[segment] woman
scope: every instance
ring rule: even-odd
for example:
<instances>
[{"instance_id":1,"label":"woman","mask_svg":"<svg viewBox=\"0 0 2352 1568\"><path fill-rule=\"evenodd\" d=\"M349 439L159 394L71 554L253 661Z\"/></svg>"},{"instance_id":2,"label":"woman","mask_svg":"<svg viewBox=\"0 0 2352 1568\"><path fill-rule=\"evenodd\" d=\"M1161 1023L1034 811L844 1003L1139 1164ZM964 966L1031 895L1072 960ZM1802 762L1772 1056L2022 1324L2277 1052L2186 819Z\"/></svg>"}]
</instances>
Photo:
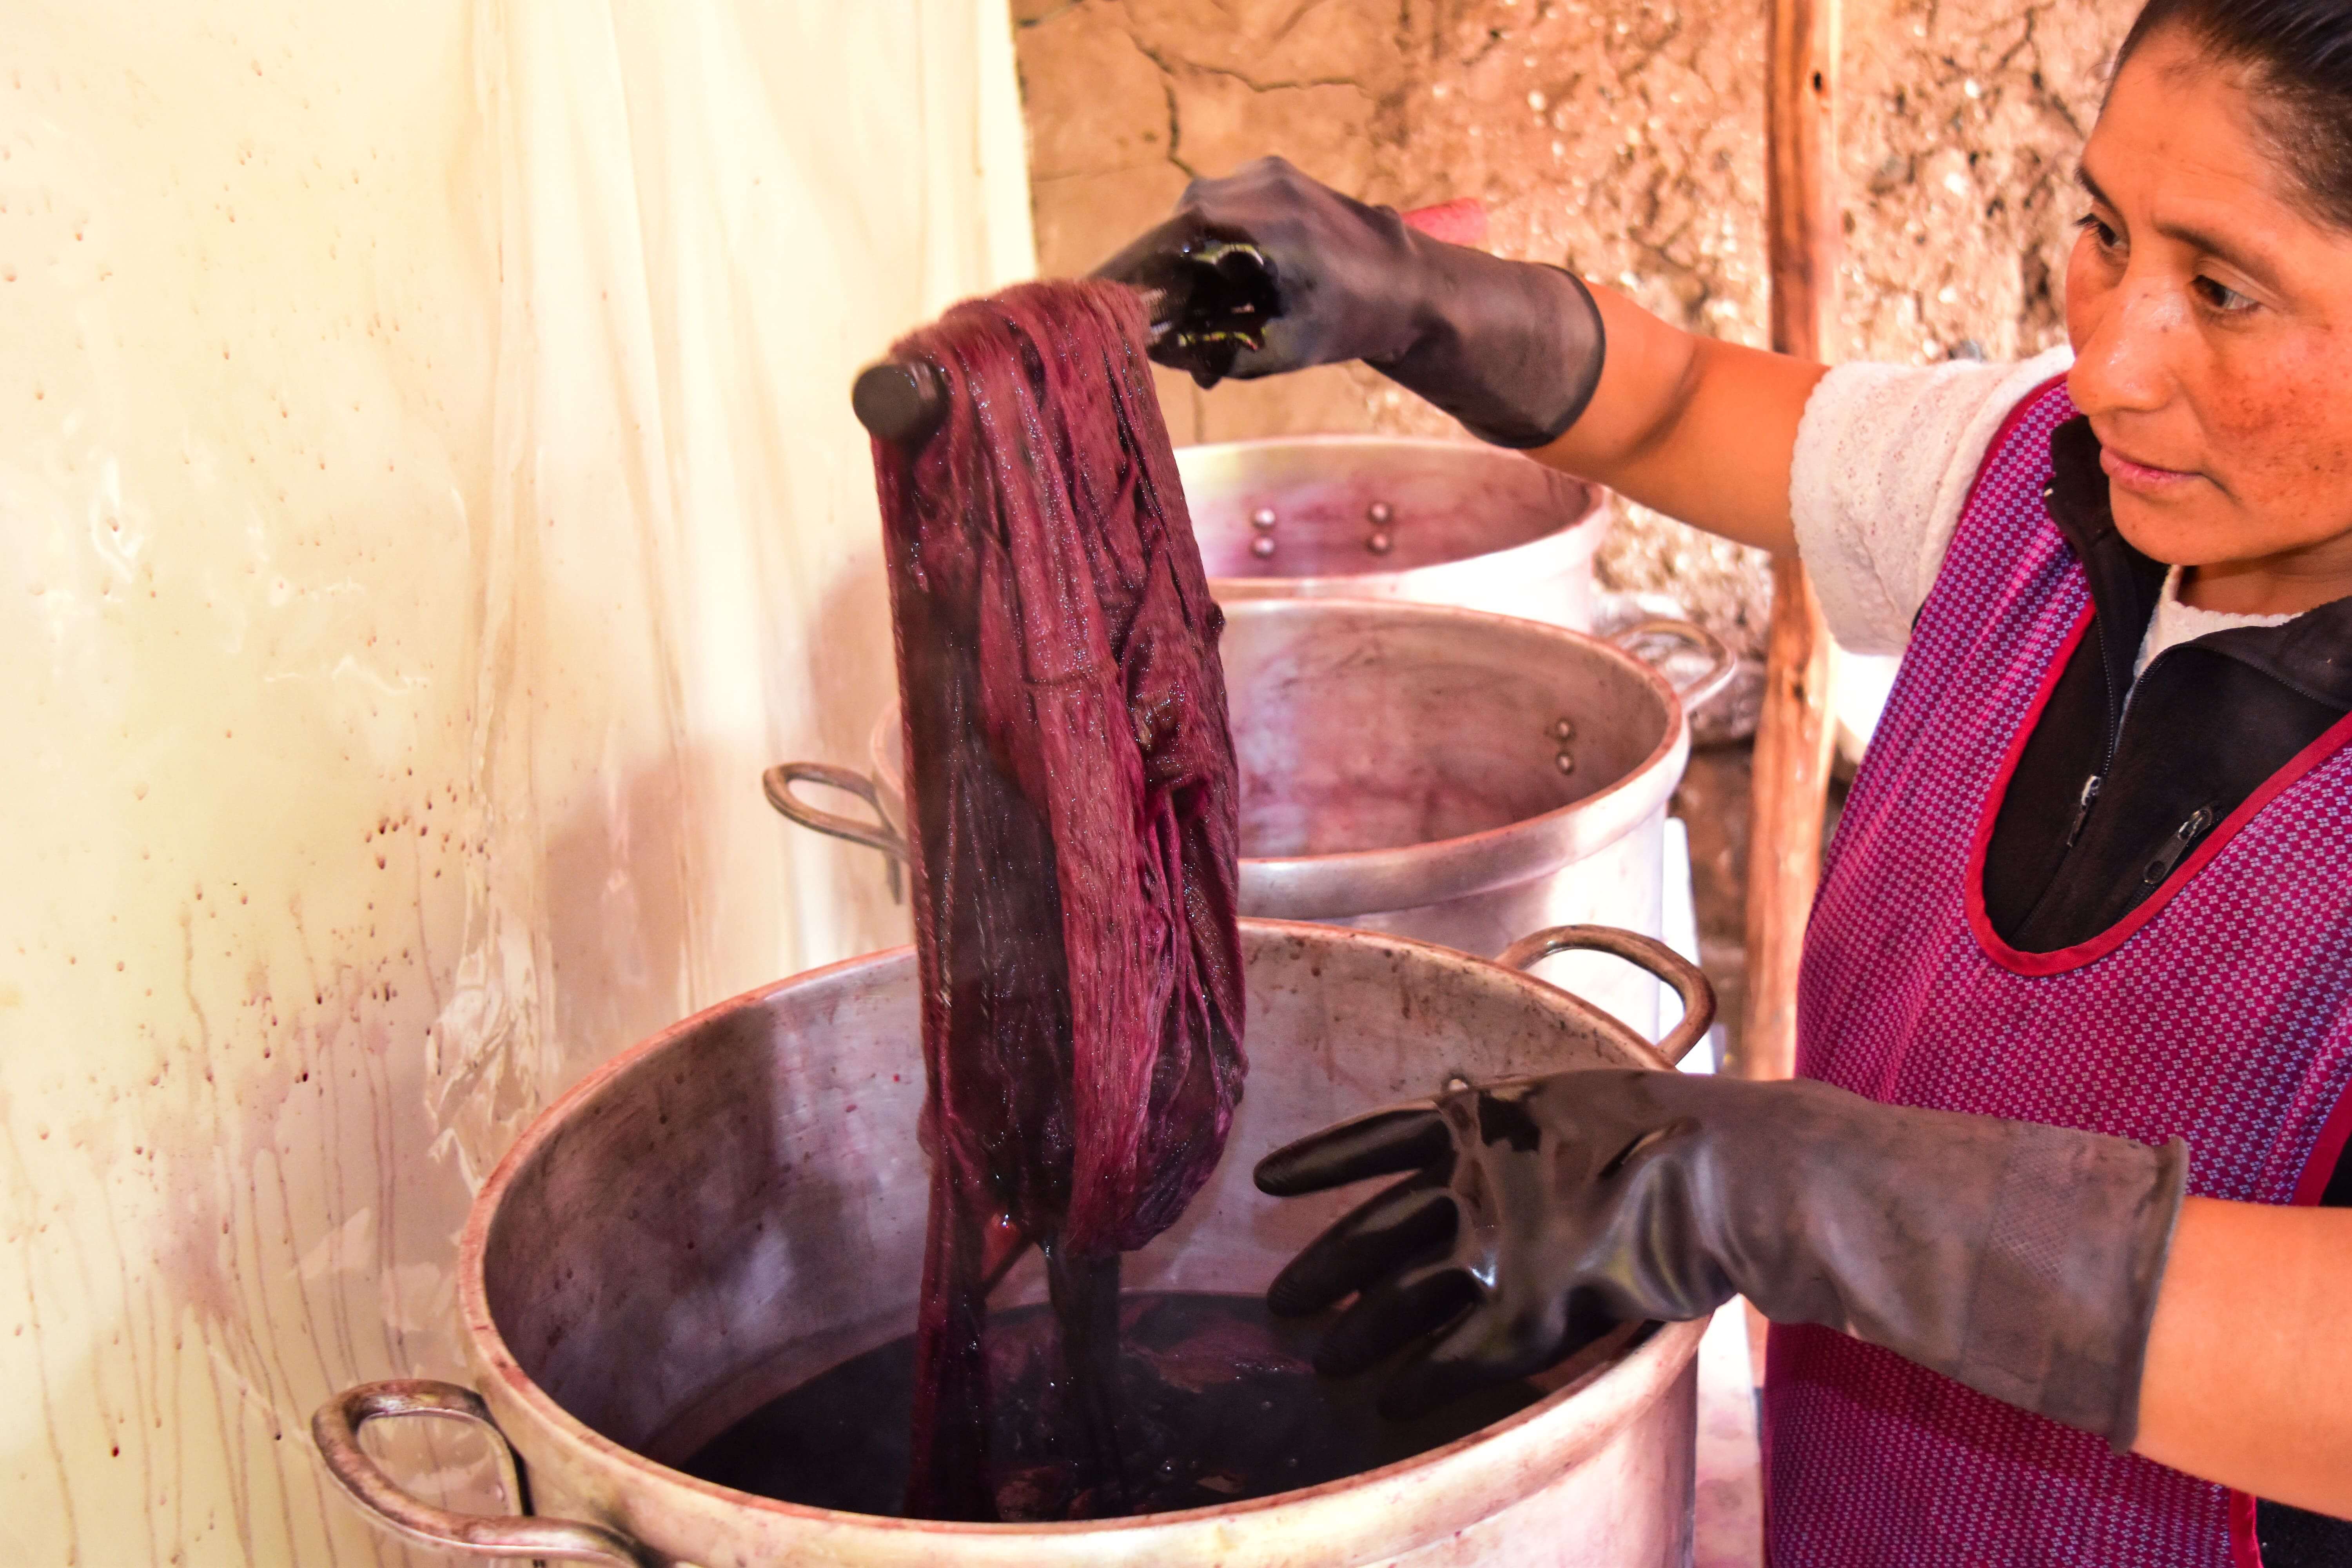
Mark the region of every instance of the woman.
<instances>
[{"instance_id":1,"label":"woman","mask_svg":"<svg viewBox=\"0 0 2352 1568\"><path fill-rule=\"evenodd\" d=\"M1400 1410L1550 1363L1612 1320L1693 1318L1741 1292L1774 1321L1765 1405L1772 1562L1805 1564L2352 1563L2352 3L2154 0L2134 26L2082 163L2082 226L2066 280L2071 351L2021 366L1817 367L1685 334L1559 271L1441 247L1271 161L1190 189L1176 216L1105 269L1175 291L1165 357L1207 381L1361 357L1493 439L1742 542L1804 556L1840 640L1865 651L1907 646L1902 674L1827 858L1801 984L1800 1080L1784 1084L1591 1072L1462 1092L1362 1118L1268 1157L1258 1180L1277 1194L1402 1173L1289 1265L1271 1294L1289 1312L1358 1298L1325 1341L1323 1365L1344 1373L1417 1344L1386 1396ZM1271 264L1265 298L1235 255Z\"/></svg>"}]
</instances>

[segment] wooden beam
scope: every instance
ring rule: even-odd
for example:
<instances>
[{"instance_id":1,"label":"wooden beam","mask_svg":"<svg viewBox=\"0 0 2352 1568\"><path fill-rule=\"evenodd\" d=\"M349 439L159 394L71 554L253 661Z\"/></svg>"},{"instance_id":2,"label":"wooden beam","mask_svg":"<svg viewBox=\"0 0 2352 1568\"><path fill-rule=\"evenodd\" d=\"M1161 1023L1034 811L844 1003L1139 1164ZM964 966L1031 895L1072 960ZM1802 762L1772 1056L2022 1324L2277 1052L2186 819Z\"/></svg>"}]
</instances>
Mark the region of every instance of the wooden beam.
<instances>
[{"instance_id":1,"label":"wooden beam","mask_svg":"<svg viewBox=\"0 0 2352 1568\"><path fill-rule=\"evenodd\" d=\"M1822 833L1835 731L1831 706L1832 647L1815 596L1794 555L1774 559L1766 686L1753 755L1746 950L1747 989L1736 1068L1752 1079L1790 1078L1795 1061L1796 990L1804 930L1818 881ZM1824 359L1836 325L1837 267L1843 251L1843 220L1835 179L1836 113L1841 0L1768 0L1770 14L1767 92L1768 224L1771 345L1776 352ZM1766 1322L1751 1305L1747 1310L1752 1375L1760 1388L1766 1376Z\"/></svg>"},{"instance_id":2,"label":"wooden beam","mask_svg":"<svg viewBox=\"0 0 2352 1568\"><path fill-rule=\"evenodd\" d=\"M1775 560L1766 688L1754 752L1747 915L1747 986L1738 1067L1748 1078L1786 1078L1794 1068L1796 980L1803 933L1818 879L1822 830L1835 730L1831 710L1831 645L1811 590L1796 559ZM1834 172L1840 0L1771 0L1768 103L1768 229L1772 348L1815 360L1824 357L1834 330L1843 226Z\"/></svg>"}]
</instances>

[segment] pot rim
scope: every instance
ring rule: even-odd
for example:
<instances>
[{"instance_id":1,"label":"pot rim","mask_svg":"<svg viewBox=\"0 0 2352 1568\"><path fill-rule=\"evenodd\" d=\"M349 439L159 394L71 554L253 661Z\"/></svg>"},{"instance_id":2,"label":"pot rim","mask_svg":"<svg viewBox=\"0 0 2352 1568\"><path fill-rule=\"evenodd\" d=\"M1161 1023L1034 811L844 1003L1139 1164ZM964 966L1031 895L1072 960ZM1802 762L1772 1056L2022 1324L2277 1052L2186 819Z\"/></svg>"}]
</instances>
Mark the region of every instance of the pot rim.
<instances>
[{"instance_id":1,"label":"pot rim","mask_svg":"<svg viewBox=\"0 0 2352 1568\"><path fill-rule=\"evenodd\" d=\"M1246 909L1258 918L1300 921L1344 919L1444 902L1533 880L1614 845L1672 798L1692 748L1689 719L1673 685L1654 667L1604 638L1543 622L1474 609L1399 600L1272 598L1226 605L1227 618L1310 618L1370 610L1394 621L1460 626L1490 637L1532 639L1597 657L1634 677L1664 705L1663 736L1649 754L1611 784L1571 802L1492 829L1416 844L1309 856L1244 857L1240 862L1241 897ZM899 802L896 825L904 833L905 783L897 743L901 701L896 698L881 710L869 735L869 760L877 785Z\"/></svg>"},{"instance_id":2,"label":"pot rim","mask_svg":"<svg viewBox=\"0 0 2352 1568\"><path fill-rule=\"evenodd\" d=\"M1546 468L1545 472L1584 491L1584 503L1559 525L1519 544L1412 566L1349 574L1214 576L1210 579L1213 596L1223 603L1244 599L1412 596L1405 591L1424 592L1461 573L1513 574L1542 565L1557 570L1550 558L1560 557L1563 563L1588 557L1597 549L1607 491L1598 484ZM1519 453L1440 437L1340 434L1318 434L1202 443L1174 448L1181 471L1187 453L1243 454L1279 449L1401 451L1479 462L1535 461Z\"/></svg>"},{"instance_id":3,"label":"pot rim","mask_svg":"<svg viewBox=\"0 0 2352 1568\"><path fill-rule=\"evenodd\" d=\"M830 1510L760 1496L687 1475L594 1431L556 1401L521 1367L489 1312L485 1266L490 1229L508 1189L538 1152L564 1133L572 1112L639 1062L724 1013L764 999L787 987L914 961L909 944L844 960L764 984L701 1010L601 1063L532 1120L474 1198L459 1246L457 1294L467 1358L510 1444L517 1437L509 1412L527 1416L541 1434L607 1474L620 1471L629 1490L664 1489L792 1521L811 1530L983 1547L1052 1538L1120 1549L1119 1562L1150 1561L1124 1554L1160 1537L1222 1530L1237 1517L1273 1517L1269 1536L1342 1541L1362 1527L1350 1517L1367 1489L1409 1485L1433 1494L1454 1493L1474 1507L1496 1473L1519 1477L1519 1492L1565 1471L1664 1394L1694 1356L1707 1320L1656 1325L1639 1343L1522 1411L1444 1446L1318 1485L1226 1505L1096 1521L1009 1524L916 1520ZM1240 925L1312 942L1408 950L1443 966L1484 970L1601 1021L1652 1070L1675 1071L1648 1042L1611 1014L1531 974L1437 944L1381 932L1251 917ZM1613 1406L1612 1417L1593 1422L1583 1440L1548 1449L1549 1427L1562 1422L1572 1407ZM1465 1509L1466 1516L1444 1527L1458 1530L1494 1510ZM1474 1485L1468 1459L1474 1449L1486 1487ZM1252 1562L1248 1553L1232 1552L1231 1562Z\"/></svg>"}]
</instances>

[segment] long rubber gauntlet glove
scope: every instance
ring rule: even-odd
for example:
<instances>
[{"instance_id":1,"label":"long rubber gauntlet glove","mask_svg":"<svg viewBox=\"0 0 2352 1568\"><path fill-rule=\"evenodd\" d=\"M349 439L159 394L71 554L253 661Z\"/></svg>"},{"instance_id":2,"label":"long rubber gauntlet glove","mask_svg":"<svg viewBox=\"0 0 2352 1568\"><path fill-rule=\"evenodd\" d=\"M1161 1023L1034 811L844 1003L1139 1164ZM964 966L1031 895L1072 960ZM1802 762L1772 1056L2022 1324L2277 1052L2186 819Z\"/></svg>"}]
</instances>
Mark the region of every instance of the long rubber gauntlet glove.
<instances>
[{"instance_id":1,"label":"long rubber gauntlet glove","mask_svg":"<svg viewBox=\"0 0 2352 1568\"><path fill-rule=\"evenodd\" d=\"M1095 275L1148 289L1156 299L1154 359L1191 373L1203 387L1226 375L1246 379L1347 360L1362 360L1460 420L1474 434L1500 446L1534 448L1558 438L1582 412L1600 379L1605 341L1598 308L1581 282L1559 268L1507 260L1419 235L1391 209L1360 204L1315 182L1281 159L1267 157L1223 178L1193 181L1171 217L1097 268Z\"/></svg>"},{"instance_id":2,"label":"long rubber gauntlet glove","mask_svg":"<svg viewBox=\"0 0 2352 1568\"><path fill-rule=\"evenodd\" d=\"M1696 1319L1740 1293L1775 1322L1823 1324L1887 1349L2002 1401L2102 1435L2120 1452L2134 1441L2145 1343L2187 1175L2188 1151L2031 1123L1879 1104L1815 1081L1765 1083L1648 1071L1587 1071L1473 1089L1347 1122L1268 1155L1255 1172L1262 1191L1286 1196L1397 1172L1412 1173L1337 1223L1280 1273L1268 1294L1276 1312L1303 1315L1362 1292L1325 1339L1317 1365L1338 1375L1360 1371L1416 1339L1429 1342L1384 1390L1383 1409L1409 1415L1476 1386L1541 1371L1620 1321Z\"/></svg>"}]
</instances>

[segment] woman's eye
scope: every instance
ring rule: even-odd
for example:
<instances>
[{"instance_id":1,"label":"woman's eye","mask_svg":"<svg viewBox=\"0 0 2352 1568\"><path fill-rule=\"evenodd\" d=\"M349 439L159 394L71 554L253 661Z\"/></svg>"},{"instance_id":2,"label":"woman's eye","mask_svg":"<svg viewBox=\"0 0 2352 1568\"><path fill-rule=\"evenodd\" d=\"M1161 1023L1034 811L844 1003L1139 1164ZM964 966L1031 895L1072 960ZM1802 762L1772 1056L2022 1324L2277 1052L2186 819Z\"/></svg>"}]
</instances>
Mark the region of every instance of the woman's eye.
<instances>
[{"instance_id":1,"label":"woman's eye","mask_svg":"<svg viewBox=\"0 0 2352 1568\"><path fill-rule=\"evenodd\" d=\"M2208 307L2222 313L2235 313L2251 308L2254 302L2251 298L2210 278L2200 276L2194 280L2193 288Z\"/></svg>"},{"instance_id":2,"label":"woman's eye","mask_svg":"<svg viewBox=\"0 0 2352 1568\"><path fill-rule=\"evenodd\" d=\"M2075 221L2076 229L2088 233L2101 251L2113 252L2120 247L2120 237L2112 227L2095 214L2086 214Z\"/></svg>"}]
</instances>

